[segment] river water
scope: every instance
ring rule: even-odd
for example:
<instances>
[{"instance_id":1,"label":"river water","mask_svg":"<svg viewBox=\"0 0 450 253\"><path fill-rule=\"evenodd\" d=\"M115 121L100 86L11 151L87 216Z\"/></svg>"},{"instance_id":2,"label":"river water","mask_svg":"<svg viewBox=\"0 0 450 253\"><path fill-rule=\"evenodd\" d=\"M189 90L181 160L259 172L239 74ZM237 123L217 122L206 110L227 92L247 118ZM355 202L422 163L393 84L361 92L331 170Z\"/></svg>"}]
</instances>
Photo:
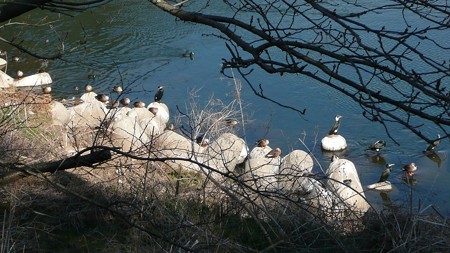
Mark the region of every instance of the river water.
<instances>
[{"instance_id":1,"label":"river water","mask_svg":"<svg viewBox=\"0 0 450 253\"><path fill-rule=\"evenodd\" d=\"M65 98L79 95L85 84L92 83L98 93L109 93L113 86L123 84L126 89L127 96L134 100L150 102L158 85L165 85L164 101L174 115L178 108L186 108L188 94L196 89L199 103L204 103L212 96L227 103L233 99L234 81L220 74L221 59L229 56L224 41L209 35L215 32L207 27L180 22L146 2L129 0L125 9L119 1L69 17L39 10L26 13L15 21L39 21L43 25L38 27L20 26L10 26L0 31L0 35L10 38L14 36L23 40L23 45L41 54L52 54L59 51L63 40L65 54L62 60L50 60L46 70L53 78L54 97ZM422 152L427 144L405 129L395 124L390 125L391 134L400 145L390 140L382 126L368 121L361 114L362 110L355 102L334 90L309 79L295 75L271 75L256 69L250 78L253 83L264 87L264 94L284 104L306 111L304 116L257 97L244 82L241 97L245 105L246 127L238 132L250 144L263 137L270 139L272 147L280 146L285 154L294 149L311 150L317 159L315 171L325 170L329 163L330 154L323 153L320 148L320 141L332 125L336 114L343 115L339 133L347 139L348 149L338 156L354 161L363 186L377 181L387 162L396 164L389 180L394 184L394 190L386 194L368 191L366 195L375 206L393 202L407 206L408 186L402 179L401 166L414 161L418 167L413 188L414 206L435 204L445 216L450 214L450 196L449 191L450 171L448 160L448 141L442 141L439 147L439 161L426 157ZM9 56L16 55L20 57L20 62L10 62L8 69L10 75L20 68L27 75L37 72L42 62L0 43L0 49L8 51ZM365 151L366 147L378 139L387 140L387 146L380 155ZM187 51L195 53L193 59L182 55ZM431 137L438 135L437 129L429 128ZM226 9L218 8L217 12L226 12Z\"/></svg>"}]
</instances>

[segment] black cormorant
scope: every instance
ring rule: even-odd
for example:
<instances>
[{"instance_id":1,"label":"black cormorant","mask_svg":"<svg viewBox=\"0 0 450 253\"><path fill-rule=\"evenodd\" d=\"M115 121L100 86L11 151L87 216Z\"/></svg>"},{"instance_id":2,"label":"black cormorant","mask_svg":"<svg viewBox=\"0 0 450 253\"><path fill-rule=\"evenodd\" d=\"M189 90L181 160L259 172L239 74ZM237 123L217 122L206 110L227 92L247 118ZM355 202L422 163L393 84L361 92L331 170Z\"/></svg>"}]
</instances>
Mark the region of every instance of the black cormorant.
<instances>
[{"instance_id":1,"label":"black cormorant","mask_svg":"<svg viewBox=\"0 0 450 253\"><path fill-rule=\"evenodd\" d=\"M331 129L330 128L329 135L332 135L337 134L340 124L340 118L343 116L339 115L336 115L335 120L335 122Z\"/></svg>"},{"instance_id":2,"label":"black cormorant","mask_svg":"<svg viewBox=\"0 0 450 253\"><path fill-rule=\"evenodd\" d=\"M154 100L155 102L159 102L162 98L164 92L163 87L164 86L159 86L157 92L155 93Z\"/></svg>"}]
</instances>

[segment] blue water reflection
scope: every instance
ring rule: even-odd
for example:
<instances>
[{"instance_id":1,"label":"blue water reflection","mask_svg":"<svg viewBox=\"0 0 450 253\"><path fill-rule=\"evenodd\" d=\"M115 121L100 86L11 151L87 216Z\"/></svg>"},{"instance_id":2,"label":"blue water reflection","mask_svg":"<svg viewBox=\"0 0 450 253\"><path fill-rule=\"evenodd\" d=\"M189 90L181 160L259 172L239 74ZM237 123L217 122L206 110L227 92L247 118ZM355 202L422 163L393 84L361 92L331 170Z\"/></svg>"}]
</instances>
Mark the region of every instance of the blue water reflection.
<instances>
[{"instance_id":1,"label":"blue water reflection","mask_svg":"<svg viewBox=\"0 0 450 253\"><path fill-rule=\"evenodd\" d=\"M22 34L27 43L44 53L54 52L61 38L54 34L67 34L65 45L66 54L62 60L50 61L48 69L54 81L53 88L59 98L70 97L78 93L75 88L82 88L87 82L92 82L98 92L109 92L113 86L123 83L127 94L132 100L150 101L158 85L165 85L164 102L168 105L172 113L176 112L176 107L185 108L188 94L193 90L199 90L199 104L213 96L227 102L232 101L234 88L233 80L220 75L221 59L229 57L224 41L208 35L215 32L206 27L177 21L172 17L140 1L128 1L127 8L123 8L121 2L113 2L106 6L78 14L75 18L63 17L53 25L54 32L47 26ZM262 86L266 95L279 102L306 111L304 116L257 97L243 81L242 101L247 105L245 112L249 119L244 138L251 144L263 137L270 139L271 146L280 146L286 155L292 149L309 149L317 157L316 172L328 167L330 155L322 152L320 148L320 141L332 125L336 114L343 115L340 132L347 140L349 148L341 156L355 162L363 185L374 183L379 178L386 162L396 164L389 180L394 184L394 190L386 196L377 192L367 192L367 197L378 205L391 201L402 202L406 201L408 187L402 180L401 166L414 161L419 168L415 176L417 180L413 186L415 201L421 200L424 205L436 203L447 216L450 211L450 195L441 193L448 191L450 178L447 141L442 142L437 157L430 158L421 153L428 145L400 126L391 124L390 133L400 145L391 141L381 125L370 122L361 115L362 110L356 103L340 93L316 81L297 75L270 75L256 68L250 77L253 84ZM10 71L21 68L30 73L39 67L40 62L11 48L11 53L20 55L28 64L11 64ZM387 140L387 146L379 155L364 150L377 139ZM41 18L42 11L36 10L22 18ZM194 52L195 58L183 57L186 50ZM437 136L437 131L430 127L430 136ZM394 22L396 17L389 15L389 23ZM89 80L87 75L95 75L95 80ZM375 22L383 21L376 17Z\"/></svg>"}]
</instances>

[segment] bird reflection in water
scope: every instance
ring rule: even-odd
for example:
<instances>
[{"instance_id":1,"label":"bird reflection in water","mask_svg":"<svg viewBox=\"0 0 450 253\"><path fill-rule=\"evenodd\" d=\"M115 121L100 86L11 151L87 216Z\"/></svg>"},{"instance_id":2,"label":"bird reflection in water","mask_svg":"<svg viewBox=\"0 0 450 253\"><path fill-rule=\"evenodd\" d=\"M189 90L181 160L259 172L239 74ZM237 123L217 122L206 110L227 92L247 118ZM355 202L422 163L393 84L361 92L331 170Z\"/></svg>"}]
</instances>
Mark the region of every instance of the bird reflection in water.
<instances>
[{"instance_id":1,"label":"bird reflection in water","mask_svg":"<svg viewBox=\"0 0 450 253\"><path fill-rule=\"evenodd\" d=\"M375 153L377 154L369 155L372 163L384 165L386 164L386 162L384 158L380 153Z\"/></svg>"},{"instance_id":2,"label":"bird reflection in water","mask_svg":"<svg viewBox=\"0 0 450 253\"><path fill-rule=\"evenodd\" d=\"M438 153L434 151L429 151L431 152L425 152L425 155L431 160L437 164L438 168L442 167L441 166L442 160Z\"/></svg>"},{"instance_id":3,"label":"bird reflection in water","mask_svg":"<svg viewBox=\"0 0 450 253\"><path fill-rule=\"evenodd\" d=\"M390 198L386 192L380 192L380 196L382 200L384 206L389 207L393 206L392 205L392 202Z\"/></svg>"}]
</instances>

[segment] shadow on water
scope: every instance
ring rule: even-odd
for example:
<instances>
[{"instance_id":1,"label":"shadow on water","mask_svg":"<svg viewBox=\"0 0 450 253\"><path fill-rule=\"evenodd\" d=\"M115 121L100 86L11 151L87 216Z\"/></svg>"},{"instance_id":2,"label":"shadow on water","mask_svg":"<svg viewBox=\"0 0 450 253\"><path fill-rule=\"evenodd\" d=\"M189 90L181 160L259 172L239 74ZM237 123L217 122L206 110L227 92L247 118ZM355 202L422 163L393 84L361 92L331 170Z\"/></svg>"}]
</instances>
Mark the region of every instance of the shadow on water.
<instances>
[{"instance_id":1,"label":"shadow on water","mask_svg":"<svg viewBox=\"0 0 450 253\"><path fill-rule=\"evenodd\" d=\"M430 158L429 159L437 164L438 168L440 168L442 163L442 160L439 154L435 151L430 151L432 152L425 152L426 157Z\"/></svg>"}]
</instances>

